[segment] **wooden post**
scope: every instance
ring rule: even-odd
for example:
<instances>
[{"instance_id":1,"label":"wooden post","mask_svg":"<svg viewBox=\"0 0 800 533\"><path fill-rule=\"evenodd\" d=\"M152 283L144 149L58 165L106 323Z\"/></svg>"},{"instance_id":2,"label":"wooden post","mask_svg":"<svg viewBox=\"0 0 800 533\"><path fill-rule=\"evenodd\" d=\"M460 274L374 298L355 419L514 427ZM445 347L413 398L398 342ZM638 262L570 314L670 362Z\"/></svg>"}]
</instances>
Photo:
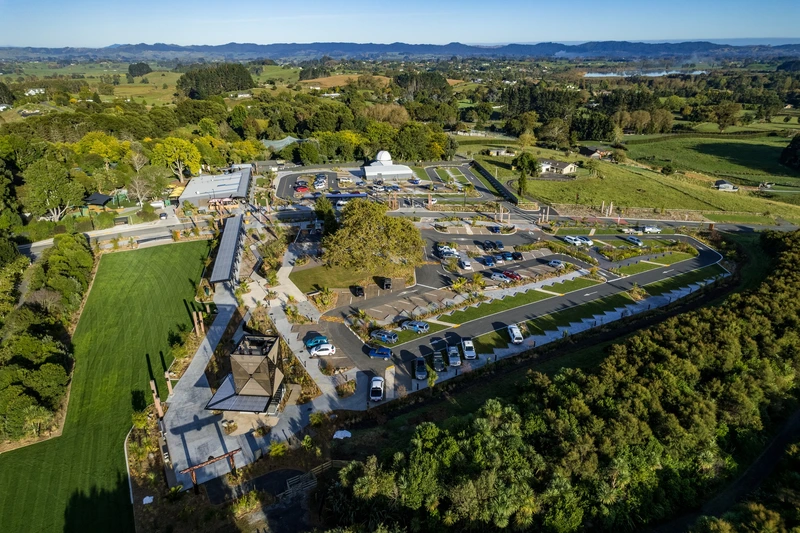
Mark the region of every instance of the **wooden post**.
<instances>
[{"instance_id":1,"label":"wooden post","mask_svg":"<svg viewBox=\"0 0 800 533\"><path fill-rule=\"evenodd\" d=\"M170 397L173 393L173 390L171 380L169 376L169 372L167 371L166 370L164 374Z\"/></svg>"},{"instance_id":2,"label":"wooden post","mask_svg":"<svg viewBox=\"0 0 800 533\"><path fill-rule=\"evenodd\" d=\"M199 330L197 320L196 312L192 310L192 316L194 327L194 331L195 335L199 336Z\"/></svg>"},{"instance_id":3,"label":"wooden post","mask_svg":"<svg viewBox=\"0 0 800 533\"><path fill-rule=\"evenodd\" d=\"M153 396L154 403L159 420L162 419L164 415L163 410L160 399L158 395L155 380L150 380L150 385Z\"/></svg>"}]
</instances>

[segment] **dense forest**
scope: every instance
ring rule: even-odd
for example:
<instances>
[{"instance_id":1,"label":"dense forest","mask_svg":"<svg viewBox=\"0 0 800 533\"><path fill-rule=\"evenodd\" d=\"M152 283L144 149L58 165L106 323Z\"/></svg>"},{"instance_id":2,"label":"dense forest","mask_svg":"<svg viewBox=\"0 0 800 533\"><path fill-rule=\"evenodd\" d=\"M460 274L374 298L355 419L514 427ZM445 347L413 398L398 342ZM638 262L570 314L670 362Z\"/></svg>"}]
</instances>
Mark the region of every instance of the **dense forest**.
<instances>
[{"instance_id":1,"label":"dense forest","mask_svg":"<svg viewBox=\"0 0 800 533\"><path fill-rule=\"evenodd\" d=\"M93 264L93 257L85 238L80 234L56 235L53 247L47 249L33 267L23 305L17 308L19 282L29 263L28 259L19 255L15 246L8 246L8 240L0 238L0 334L3 340L0 350L0 440L15 440L26 436L35 437L50 429L54 422L54 416L66 394L72 363L67 327L74 312L79 308L83 295L87 289Z\"/></svg>"},{"instance_id":2,"label":"dense forest","mask_svg":"<svg viewBox=\"0 0 800 533\"><path fill-rule=\"evenodd\" d=\"M332 486L325 502L329 518L352 530L371 530L382 523L396 531L533 530L563 533L588 529L599 531L632 531L696 505L761 450L766 430L797 405L797 373L800 368L798 325L800 318L800 233L764 233L763 245L775 259L775 268L756 290L734 294L718 306L679 315L613 346L598 370L587 373L577 369L565 369L552 378L532 371L512 401L489 400L477 413L445 421L441 426L426 422L418 426L406 451L391 456L354 462L340 472L339 483Z\"/></svg>"},{"instance_id":3,"label":"dense forest","mask_svg":"<svg viewBox=\"0 0 800 533\"><path fill-rule=\"evenodd\" d=\"M695 533L797 532L800 528L800 440L790 445L770 477L748 500L736 506L720 518L702 517L691 531Z\"/></svg>"},{"instance_id":4,"label":"dense forest","mask_svg":"<svg viewBox=\"0 0 800 533\"><path fill-rule=\"evenodd\" d=\"M246 90L257 86L246 66L236 63L224 63L187 71L179 79L177 83L178 90L183 92L188 97L194 99L202 99L230 91Z\"/></svg>"}]
</instances>

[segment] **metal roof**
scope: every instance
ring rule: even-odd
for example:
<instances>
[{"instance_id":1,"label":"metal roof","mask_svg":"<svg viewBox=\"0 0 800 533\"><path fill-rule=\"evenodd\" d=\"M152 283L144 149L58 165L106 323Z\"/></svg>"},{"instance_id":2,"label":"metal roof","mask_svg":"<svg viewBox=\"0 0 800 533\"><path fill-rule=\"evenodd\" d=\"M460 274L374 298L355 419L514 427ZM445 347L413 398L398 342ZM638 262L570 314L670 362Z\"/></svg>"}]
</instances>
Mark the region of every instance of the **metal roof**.
<instances>
[{"instance_id":1,"label":"metal roof","mask_svg":"<svg viewBox=\"0 0 800 533\"><path fill-rule=\"evenodd\" d=\"M261 413L265 411L271 399L271 396L259 396L237 395L235 391L233 374L229 374L216 392L206 406L207 410L235 411L246 412Z\"/></svg>"},{"instance_id":2,"label":"metal roof","mask_svg":"<svg viewBox=\"0 0 800 533\"><path fill-rule=\"evenodd\" d=\"M210 281L212 283L222 282L230 280L233 274L233 269L235 258L238 252L239 242L239 237L242 227L244 217L240 214L226 220L222 237L220 243Z\"/></svg>"},{"instance_id":3,"label":"metal roof","mask_svg":"<svg viewBox=\"0 0 800 533\"><path fill-rule=\"evenodd\" d=\"M250 181L251 171L249 167L245 168L227 174L211 175L203 175L193 178L189 181L181 195L181 201L190 200L196 198L246 198Z\"/></svg>"}]
</instances>

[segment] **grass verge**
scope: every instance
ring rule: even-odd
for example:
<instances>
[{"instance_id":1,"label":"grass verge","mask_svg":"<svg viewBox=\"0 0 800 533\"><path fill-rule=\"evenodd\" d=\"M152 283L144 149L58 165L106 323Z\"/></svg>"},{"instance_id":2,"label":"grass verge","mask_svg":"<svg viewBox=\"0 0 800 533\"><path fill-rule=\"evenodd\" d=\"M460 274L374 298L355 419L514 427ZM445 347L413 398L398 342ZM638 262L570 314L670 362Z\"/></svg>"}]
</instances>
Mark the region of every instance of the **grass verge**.
<instances>
[{"instance_id":1,"label":"grass verge","mask_svg":"<svg viewBox=\"0 0 800 533\"><path fill-rule=\"evenodd\" d=\"M647 285L643 287L649 294L655 296L667 293L673 290L678 289L709 278L725 273L725 269L720 266L715 264L689 272Z\"/></svg>"},{"instance_id":2,"label":"grass verge","mask_svg":"<svg viewBox=\"0 0 800 533\"><path fill-rule=\"evenodd\" d=\"M542 334L546 331L555 331L558 327L567 326L573 322L579 322L583 319L602 314L607 311L633 303L633 300L625 293L620 293L604 298L586 303L561 311L537 318L527 322L528 328L531 334Z\"/></svg>"},{"instance_id":3,"label":"grass verge","mask_svg":"<svg viewBox=\"0 0 800 533\"><path fill-rule=\"evenodd\" d=\"M617 270L621 273L619 274L628 275L632 275L663 267L662 265L641 262L621 267Z\"/></svg>"},{"instance_id":4,"label":"grass verge","mask_svg":"<svg viewBox=\"0 0 800 533\"><path fill-rule=\"evenodd\" d=\"M455 312L449 316L441 316L438 320L454 324L461 324L497 313L515 308L549 298L554 296L534 290L529 291L501 299L494 300L488 303L483 303L476 307L471 307Z\"/></svg>"},{"instance_id":5,"label":"grass verge","mask_svg":"<svg viewBox=\"0 0 800 533\"><path fill-rule=\"evenodd\" d=\"M76 362L65 428L61 437L0 455L0 517L4 531L26 532L97 531L133 532L134 528L122 441L131 427L131 411L142 409L150 401L149 380L155 375L162 397L167 397L162 373L171 361L168 339L171 333L192 326L187 306L192 306L208 245L204 241L176 244L107 255L102 258L93 286L73 339Z\"/></svg>"}]
</instances>

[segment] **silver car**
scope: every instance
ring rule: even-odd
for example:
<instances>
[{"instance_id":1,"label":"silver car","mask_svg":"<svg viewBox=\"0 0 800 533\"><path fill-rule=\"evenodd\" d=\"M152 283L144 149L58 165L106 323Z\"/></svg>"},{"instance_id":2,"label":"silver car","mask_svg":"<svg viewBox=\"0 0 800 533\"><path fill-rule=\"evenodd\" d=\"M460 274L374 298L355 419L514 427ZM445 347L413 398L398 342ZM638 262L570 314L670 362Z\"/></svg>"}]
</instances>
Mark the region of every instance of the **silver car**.
<instances>
[{"instance_id":1,"label":"silver car","mask_svg":"<svg viewBox=\"0 0 800 533\"><path fill-rule=\"evenodd\" d=\"M458 346L456 345L449 345L447 349L448 363L449 366L461 366L461 361Z\"/></svg>"}]
</instances>

